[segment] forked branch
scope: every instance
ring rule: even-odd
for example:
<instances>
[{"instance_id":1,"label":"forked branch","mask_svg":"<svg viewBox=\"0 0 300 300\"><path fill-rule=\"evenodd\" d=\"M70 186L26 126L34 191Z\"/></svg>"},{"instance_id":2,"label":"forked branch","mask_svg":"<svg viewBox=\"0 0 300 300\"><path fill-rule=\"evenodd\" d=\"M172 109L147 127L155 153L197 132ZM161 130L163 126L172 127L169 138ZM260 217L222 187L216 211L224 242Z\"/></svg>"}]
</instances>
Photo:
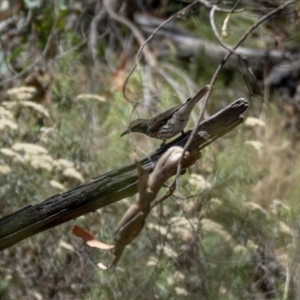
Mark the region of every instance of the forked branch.
<instances>
[{"instance_id":1,"label":"forked branch","mask_svg":"<svg viewBox=\"0 0 300 300\"><path fill-rule=\"evenodd\" d=\"M132 163L102 175L90 183L51 197L38 204L28 206L10 215L3 217L0 221L0 250L6 249L20 241L33 235L69 221L130 196L134 195L137 191L137 181L138 177L136 169L136 164ZM244 99L240 99L235 101L199 125L196 133L190 145L187 150L190 153L198 152L218 138L224 135L244 121L241 115L248 107L248 102ZM143 168L149 172L151 172L159 159L167 149L173 146L177 146L184 147L192 131L189 131L168 144L165 149L159 149L139 161Z\"/></svg>"}]
</instances>

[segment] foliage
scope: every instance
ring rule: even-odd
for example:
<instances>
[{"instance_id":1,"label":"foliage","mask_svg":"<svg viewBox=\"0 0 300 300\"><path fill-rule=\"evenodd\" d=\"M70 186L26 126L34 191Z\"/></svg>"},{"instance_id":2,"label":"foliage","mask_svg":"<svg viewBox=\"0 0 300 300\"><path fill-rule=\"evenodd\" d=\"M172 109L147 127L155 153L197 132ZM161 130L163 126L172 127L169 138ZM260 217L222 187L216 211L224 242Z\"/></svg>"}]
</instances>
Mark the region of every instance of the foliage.
<instances>
[{"instance_id":1,"label":"foliage","mask_svg":"<svg viewBox=\"0 0 300 300\"><path fill-rule=\"evenodd\" d=\"M268 104L251 97L241 77L240 68L230 69L220 75L207 109L211 114L241 96L249 98L250 106L245 123L204 150L202 159L181 177L178 190L161 205L154 208L147 220L146 227L138 238L126 248L123 256L116 270L104 272L96 266L99 261L110 261L109 254L89 248L69 233L73 224L87 228L102 240L111 243L116 224L133 199L126 199L98 211L28 239L0 253L0 299L270 299L292 299L300 286L295 278L299 277L298 260L299 169L298 144L284 127L282 121L284 116L278 106L281 96L276 92L270 95ZM160 59L157 70L153 73L143 59L129 81L126 91L127 98L140 101L136 111L124 98L121 89L130 68L134 63L137 45L133 43L130 31L124 26L105 18L98 25L96 45L97 55L93 57L88 39L96 5L74 0L73 6L65 1L18 1L16 5L6 10L3 4L0 8L0 22L14 15L19 18L18 31L8 31L1 37L0 60L1 79L0 130L1 134L0 145L0 217L87 182L95 176L134 160L134 150L139 158L157 148L161 142L139 135L133 135L127 138L119 136L131 119L141 116L149 117L185 100L209 81L219 61L211 62L201 53L195 57L183 58L175 51ZM199 37L216 42L209 23L208 9L202 8L175 22ZM248 11L231 16L228 43L234 42L255 20L256 16ZM277 33L270 24L265 24L246 41L248 47L267 49ZM178 3L165 9L161 6L157 15L167 16L178 10ZM201 109L197 106L188 125L192 127ZM290 48L297 39L295 27L288 23L294 38L288 43ZM219 29L225 15L218 15L217 24Z\"/></svg>"}]
</instances>

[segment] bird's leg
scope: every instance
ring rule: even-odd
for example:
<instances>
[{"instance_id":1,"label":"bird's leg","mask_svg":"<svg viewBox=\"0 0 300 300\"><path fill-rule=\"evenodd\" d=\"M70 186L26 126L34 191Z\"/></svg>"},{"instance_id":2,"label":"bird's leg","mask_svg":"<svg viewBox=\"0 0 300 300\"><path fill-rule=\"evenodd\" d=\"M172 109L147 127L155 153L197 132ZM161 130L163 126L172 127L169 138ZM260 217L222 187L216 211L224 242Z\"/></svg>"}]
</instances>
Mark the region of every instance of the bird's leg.
<instances>
[{"instance_id":1,"label":"bird's leg","mask_svg":"<svg viewBox=\"0 0 300 300\"><path fill-rule=\"evenodd\" d=\"M185 133L184 129L183 131L182 129L181 134L184 135Z\"/></svg>"},{"instance_id":2,"label":"bird's leg","mask_svg":"<svg viewBox=\"0 0 300 300\"><path fill-rule=\"evenodd\" d=\"M160 148L164 148L166 144L166 139L163 139L163 141L161 145L160 144Z\"/></svg>"}]
</instances>

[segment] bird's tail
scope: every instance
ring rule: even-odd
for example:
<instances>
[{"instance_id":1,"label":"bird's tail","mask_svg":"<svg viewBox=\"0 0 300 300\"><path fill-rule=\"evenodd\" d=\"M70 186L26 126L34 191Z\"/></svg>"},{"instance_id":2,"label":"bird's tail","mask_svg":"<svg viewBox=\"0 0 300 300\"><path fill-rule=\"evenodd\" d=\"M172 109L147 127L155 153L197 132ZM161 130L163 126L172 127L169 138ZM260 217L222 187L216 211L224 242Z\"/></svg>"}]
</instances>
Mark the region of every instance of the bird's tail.
<instances>
[{"instance_id":1,"label":"bird's tail","mask_svg":"<svg viewBox=\"0 0 300 300\"><path fill-rule=\"evenodd\" d=\"M210 87L210 85L206 85L202 89L201 88L195 96L187 100L185 105L182 106L176 113L178 118L182 120L186 120L188 119L190 114L194 107L200 99L204 97L207 92L209 91Z\"/></svg>"}]
</instances>

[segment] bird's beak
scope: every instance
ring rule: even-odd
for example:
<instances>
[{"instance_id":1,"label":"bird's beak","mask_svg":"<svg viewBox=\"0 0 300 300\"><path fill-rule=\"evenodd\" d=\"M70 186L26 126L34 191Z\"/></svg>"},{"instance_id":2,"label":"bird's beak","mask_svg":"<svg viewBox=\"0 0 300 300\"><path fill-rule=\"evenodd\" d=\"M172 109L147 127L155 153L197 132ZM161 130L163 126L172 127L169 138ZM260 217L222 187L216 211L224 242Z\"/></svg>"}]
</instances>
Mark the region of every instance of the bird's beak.
<instances>
[{"instance_id":1,"label":"bird's beak","mask_svg":"<svg viewBox=\"0 0 300 300\"><path fill-rule=\"evenodd\" d=\"M129 129L127 129L119 136L121 137L129 133L130 132Z\"/></svg>"}]
</instances>

